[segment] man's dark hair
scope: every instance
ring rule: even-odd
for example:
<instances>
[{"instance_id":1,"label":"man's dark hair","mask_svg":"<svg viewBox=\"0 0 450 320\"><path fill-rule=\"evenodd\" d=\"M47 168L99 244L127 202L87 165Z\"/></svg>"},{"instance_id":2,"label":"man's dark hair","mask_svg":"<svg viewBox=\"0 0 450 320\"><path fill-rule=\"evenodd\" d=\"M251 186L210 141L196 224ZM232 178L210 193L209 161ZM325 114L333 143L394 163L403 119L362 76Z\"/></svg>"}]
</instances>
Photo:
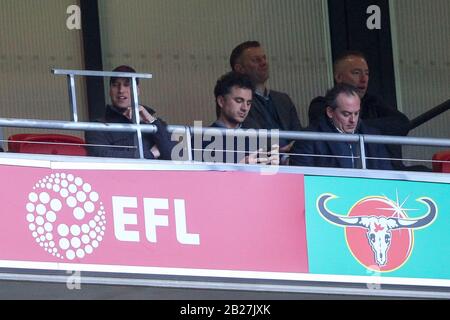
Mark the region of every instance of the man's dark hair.
<instances>
[{"instance_id":1,"label":"man's dark hair","mask_svg":"<svg viewBox=\"0 0 450 320\"><path fill-rule=\"evenodd\" d=\"M121 72L132 73L136 73L135 69L127 65L122 65L117 67L113 70L111 71L115 72ZM111 85L120 77L111 77L110 80L110 85ZM139 80L137 77L136 80L137 85L139 85ZM131 78L127 78L125 79L130 79L131 81Z\"/></svg>"},{"instance_id":2,"label":"man's dark hair","mask_svg":"<svg viewBox=\"0 0 450 320\"><path fill-rule=\"evenodd\" d=\"M247 41L240 44L234 48L230 56L230 65L232 70L235 71L234 67L244 51L249 48L261 47L260 43L257 41Z\"/></svg>"},{"instance_id":3,"label":"man's dark hair","mask_svg":"<svg viewBox=\"0 0 450 320\"><path fill-rule=\"evenodd\" d=\"M338 106L337 103L337 98L339 94L343 93L348 96L352 96L355 95L359 97L358 95L357 88L351 85L343 83L342 83L335 85L332 89L328 90L325 97L327 108L328 106L330 107L334 110L336 110Z\"/></svg>"},{"instance_id":4,"label":"man's dark hair","mask_svg":"<svg viewBox=\"0 0 450 320\"><path fill-rule=\"evenodd\" d=\"M248 76L232 71L222 76L218 79L214 89L214 93L216 101L216 114L219 118L221 109L217 102L217 98L220 96L224 96L231 92L232 87L236 86L236 87L244 89L248 89L254 92L255 88L252 82Z\"/></svg>"},{"instance_id":5,"label":"man's dark hair","mask_svg":"<svg viewBox=\"0 0 450 320\"><path fill-rule=\"evenodd\" d=\"M365 55L361 51L351 50L347 50L349 51L345 51L338 55L334 61L333 66L333 73L337 72L336 71L336 68L339 63L351 56L362 58L367 62L367 59Z\"/></svg>"}]
</instances>

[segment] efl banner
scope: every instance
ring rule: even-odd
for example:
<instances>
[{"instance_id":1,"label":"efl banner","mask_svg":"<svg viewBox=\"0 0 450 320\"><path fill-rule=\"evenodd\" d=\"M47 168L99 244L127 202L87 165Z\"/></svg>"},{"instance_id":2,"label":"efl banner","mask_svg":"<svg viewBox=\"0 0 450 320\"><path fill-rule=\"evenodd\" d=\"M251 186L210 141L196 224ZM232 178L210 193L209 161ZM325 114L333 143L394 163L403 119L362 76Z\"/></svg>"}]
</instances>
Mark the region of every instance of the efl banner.
<instances>
[{"instance_id":1,"label":"efl banner","mask_svg":"<svg viewBox=\"0 0 450 320\"><path fill-rule=\"evenodd\" d=\"M450 184L391 180L333 177L305 176L307 234L309 265L309 272L317 274L327 274L365 276L378 274L387 277L430 279L450 279L450 231Z\"/></svg>"},{"instance_id":2,"label":"efl banner","mask_svg":"<svg viewBox=\"0 0 450 320\"><path fill-rule=\"evenodd\" d=\"M126 272L141 266L140 272L152 272L153 268L168 268L206 270L229 270L251 272L272 272L307 273L308 269L304 214L304 175L290 174L264 175L248 172L99 170L54 170L46 168L21 167L1 165L0 170L2 178L0 240L0 259L3 264L7 261L9 266L25 266L40 265L46 268L60 268L65 263L65 268L75 265L84 270Z\"/></svg>"}]
</instances>

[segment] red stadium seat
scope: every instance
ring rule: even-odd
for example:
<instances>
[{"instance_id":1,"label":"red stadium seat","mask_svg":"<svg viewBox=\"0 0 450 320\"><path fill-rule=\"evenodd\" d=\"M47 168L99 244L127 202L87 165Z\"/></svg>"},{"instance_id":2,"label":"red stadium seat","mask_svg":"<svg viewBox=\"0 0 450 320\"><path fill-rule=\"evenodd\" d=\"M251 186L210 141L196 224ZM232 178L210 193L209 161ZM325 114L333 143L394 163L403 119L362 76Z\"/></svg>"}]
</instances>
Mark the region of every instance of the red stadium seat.
<instances>
[{"instance_id":1,"label":"red stadium seat","mask_svg":"<svg viewBox=\"0 0 450 320\"><path fill-rule=\"evenodd\" d=\"M446 173L450 173L450 163L443 163L442 168L442 172Z\"/></svg>"},{"instance_id":2,"label":"red stadium seat","mask_svg":"<svg viewBox=\"0 0 450 320\"><path fill-rule=\"evenodd\" d=\"M432 163L433 171L436 172L450 172L450 151L440 151L442 152L435 153L432 158L433 161L449 161L448 163L442 162L434 162Z\"/></svg>"},{"instance_id":3,"label":"red stadium seat","mask_svg":"<svg viewBox=\"0 0 450 320\"><path fill-rule=\"evenodd\" d=\"M84 146L85 143L83 139L75 136L59 134L16 134L8 137L8 148L9 152L23 153L42 154L66 155L81 156L86 156L87 152Z\"/></svg>"}]
</instances>

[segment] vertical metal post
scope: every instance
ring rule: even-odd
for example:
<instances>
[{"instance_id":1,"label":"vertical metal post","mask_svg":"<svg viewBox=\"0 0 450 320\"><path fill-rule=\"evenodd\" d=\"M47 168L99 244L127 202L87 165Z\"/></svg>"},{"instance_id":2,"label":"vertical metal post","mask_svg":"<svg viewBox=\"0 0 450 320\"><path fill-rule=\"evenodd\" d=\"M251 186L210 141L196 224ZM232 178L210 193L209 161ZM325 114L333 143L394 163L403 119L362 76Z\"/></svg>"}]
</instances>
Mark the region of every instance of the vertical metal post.
<instances>
[{"instance_id":1,"label":"vertical metal post","mask_svg":"<svg viewBox=\"0 0 450 320\"><path fill-rule=\"evenodd\" d=\"M133 77L131 79L132 83L131 106L133 108L132 117L132 122L138 125L138 127L136 130L137 135L136 136L137 141L135 141L135 144L139 145L138 146L139 158L144 160L143 142L142 137L142 133L139 124L140 124L139 105L138 99L137 84L136 79L137 78Z\"/></svg>"},{"instance_id":2,"label":"vertical metal post","mask_svg":"<svg viewBox=\"0 0 450 320\"><path fill-rule=\"evenodd\" d=\"M2 149L6 149L4 147L4 135L3 131L4 131L3 127L0 127L0 146Z\"/></svg>"},{"instance_id":3,"label":"vertical metal post","mask_svg":"<svg viewBox=\"0 0 450 320\"><path fill-rule=\"evenodd\" d=\"M72 113L71 117L71 121L78 122L77 106L76 95L75 82L75 78L74 74L69 74L67 80L68 78L68 87L70 104Z\"/></svg>"},{"instance_id":4,"label":"vertical metal post","mask_svg":"<svg viewBox=\"0 0 450 320\"><path fill-rule=\"evenodd\" d=\"M359 135L359 144L361 160L362 169L367 169L366 161L365 148L364 141L364 137L361 135Z\"/></svg>"},{"instance_id":5,"label":"vertical metal post","mask_svg":"<svg viewBox=\"0 0 450 320\"><path fill-rule=\"evenodd\" d=\"M187 160L192 161L192 151L191 134L191 130L189 126L186 126L185 129L186 147L186 148L188 155Z\"/></svg>"}]
</instances>

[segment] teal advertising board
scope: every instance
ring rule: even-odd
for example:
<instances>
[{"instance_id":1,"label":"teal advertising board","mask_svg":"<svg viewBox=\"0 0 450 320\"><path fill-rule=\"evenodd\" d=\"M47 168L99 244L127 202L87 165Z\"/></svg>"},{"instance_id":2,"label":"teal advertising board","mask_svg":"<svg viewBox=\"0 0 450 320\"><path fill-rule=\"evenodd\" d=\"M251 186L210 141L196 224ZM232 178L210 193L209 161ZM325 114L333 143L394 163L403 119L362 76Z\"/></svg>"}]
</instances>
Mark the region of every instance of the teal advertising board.
<instances>
[{"instance_id":1,"label":"teal advertising board","mask_svg":"<svg viewBox=\"0 0 450 320\"><path fill-rule=\"evenodd\" d=\"M323 176L305 176L306 223L309 266L309 273L322 274L368 276L376 272L384 277L425 278L436 279L450 279L450 203L450 184L439 183Z\"/></svg>"}]
</instances>

